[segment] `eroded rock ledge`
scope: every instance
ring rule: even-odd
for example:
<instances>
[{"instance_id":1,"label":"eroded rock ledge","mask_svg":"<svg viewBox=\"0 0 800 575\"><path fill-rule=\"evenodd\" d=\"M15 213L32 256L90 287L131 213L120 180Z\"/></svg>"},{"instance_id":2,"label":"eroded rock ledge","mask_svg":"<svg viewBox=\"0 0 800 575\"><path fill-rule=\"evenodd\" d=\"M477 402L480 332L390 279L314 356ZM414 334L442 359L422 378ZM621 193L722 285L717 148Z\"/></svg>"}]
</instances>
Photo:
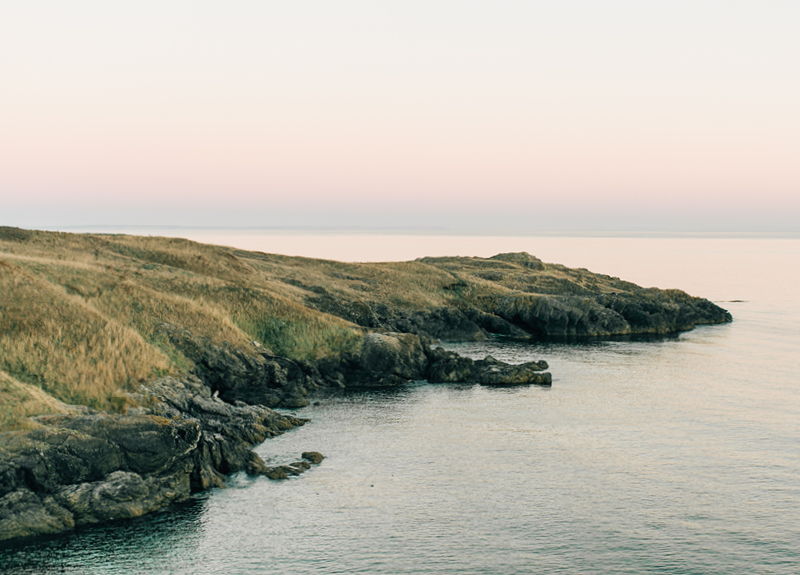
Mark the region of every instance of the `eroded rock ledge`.
<instances>
[{"instance_id":1,"label":"eroded rock ledge","mask_svg":"<svg viewBox=\"0 0 800 575\"><path fill-rule=\"evenodd\" d=\"M241 404L231 405L213 397L210 389L194 376L179 379L165 378L151 382L138 396L145 407L132 409L125 415L111 414L85 409L73 415L45 416L36 419L44 427L28 432L9 432L2 434L0 453L0 540L58 532L77 526L115 519L136 517L188 498L192 493L224 484L225 476L263 462L251 449L255 444L303 424L306 420L280 414L262 406Z\"/></svg>"}]
</instances>

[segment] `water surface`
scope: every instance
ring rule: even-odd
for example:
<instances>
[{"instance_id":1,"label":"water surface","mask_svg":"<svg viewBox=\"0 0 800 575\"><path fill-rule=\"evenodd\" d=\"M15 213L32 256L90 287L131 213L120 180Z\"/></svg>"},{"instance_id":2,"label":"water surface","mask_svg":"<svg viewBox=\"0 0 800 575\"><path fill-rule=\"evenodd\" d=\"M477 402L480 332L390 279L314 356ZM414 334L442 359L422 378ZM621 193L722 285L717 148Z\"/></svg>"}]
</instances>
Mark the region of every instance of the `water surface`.
<instances>
[{"instance_id":1,"label":"water surface","mask_svg":"<svg viewBox=\"0 0 800 575\"><path fill-rule=\"evenodd\" d=\"M0 549L0 566L13 573L422 573L797 573L800 569L800 377L800 241L795 239L599 238L527 238L520 247L545 259L615 275L645 284L679 288L723 302L736 321L663 339L572 344L502 341L446 345L474 358L490 355L511 362L546 358L554 377L553 387L487 388L475 385L431 385L421 382L397 390L332 396L294 413L313 419L308 425L263 444L256 450L269 462L287 462L306 450L322 451L328 459L305 475L281 483L237 474L227 489L208 492L173 511ZM436 253L435 238L428 240L428 251Z\"/></svg>"}]
</instances>

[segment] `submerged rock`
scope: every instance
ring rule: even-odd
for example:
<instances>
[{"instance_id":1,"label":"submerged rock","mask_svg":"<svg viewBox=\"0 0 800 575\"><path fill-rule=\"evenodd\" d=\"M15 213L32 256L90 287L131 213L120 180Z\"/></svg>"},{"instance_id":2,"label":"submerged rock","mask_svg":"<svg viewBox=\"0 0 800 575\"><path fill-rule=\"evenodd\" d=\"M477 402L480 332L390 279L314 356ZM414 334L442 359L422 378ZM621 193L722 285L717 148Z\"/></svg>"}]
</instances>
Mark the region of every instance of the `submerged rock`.
<instances>
[{"instance_id":1,"label":"submerged rock","mask_svg":"<svg viewBox=\"0 0 800 575\"><path fill-rule=\"evenodd\" d=\"M248 464L246 471L249 475L256 476L261 475L273 480L287 479L292 476L296 476L301 474L310 469L312 464L319 464L324 459L323 455L317 452L303 452L301 460L289 464L271 467L267 466L263 460L257 455L253 454L254 456Z\"/></svg>"},{"instance_id":2,"label":"submerged rock","mask_svg":"<svg viewBox=\"0 0 800 575\"><path fill-rule=\"evenodd\" d=\"M323 461L324 457L321 453L317 452L304 452L301 454L301 458L306 460L313 464L318 464Z\"/></svg>"}]
</instances>

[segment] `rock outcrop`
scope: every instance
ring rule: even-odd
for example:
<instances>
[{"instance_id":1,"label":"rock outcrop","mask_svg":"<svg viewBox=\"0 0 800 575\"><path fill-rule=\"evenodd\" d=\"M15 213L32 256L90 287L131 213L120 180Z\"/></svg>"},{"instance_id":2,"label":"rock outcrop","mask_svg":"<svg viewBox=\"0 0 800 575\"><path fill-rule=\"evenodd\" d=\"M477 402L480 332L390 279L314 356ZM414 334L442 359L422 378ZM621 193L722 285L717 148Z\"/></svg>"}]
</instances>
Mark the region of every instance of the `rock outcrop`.
<instances>
[{"instance_id":1,"label":"rock outcrop","mask_svg":"<svg viewBox=\"0 0 800 575\"><path fill-rule=\"evenodd\" d=\"M677 290L640 289L628 293L575 296L537 295L518 295L499 298L485 302L487 310L513 324L521 326L533 335L546 337L583 336L595 337L640 334L666 334L689 330L699 325L725 323L732 320L730 313L704 298L696 298Z\"/></svg>"},{"instance_id":2,"label":"rock outcrop","mask_svg":"<svg viewBox=\"0 0 800 575\"><path fill-rule=\"evenodd\" d=\"M372 329L413 333L421 337L448 341L479 341L492 334L521 338L607 337L611 336L678 333L700 325L726 323L733 320L728 312L708 300L690 296L682 291L647 288L606 275L544 262L526 252L498 254L490 258L462 257L425 257L414 262L448 274L453 281L439 286L439 292L447 303L443 306L426 308L395 298L391 301L370 295L370 291L334 294L318 286L299 285L308 291L307 305Z\"/></svg>"},{"instance_id":3,"label":"rock outcrop","mask_svg":"<svg viewBox=\"0 0 800 575\"><path fill-rule=\"evenodd\" d=\"M96 412L79 415L42 416L36 419L43 426L30 432L6 432L0 438L0 540L58 532L80 525L140 516L189 497L191 493L224 484L225 474L248 469L260 459L250 448L266 439L303 424L305 420L277 413L265 407L240 404L232 405L213 397L210 389L195 377L165 378L151 382L136 398L145 406L130 410L127 415Z\"/></svg>"},{"instance_id":4,"label":"rock outcrop","mask_svg":"<svg viewBox=\"0 0 800 575\"><path fill-rule=\"evenodd\" d=\"M326 358L313 362L298 362L274 356L267 350L256 347L251 355L194 336L189 332L166 324L160 327L173 344L195 363L194 374L224 401L293 408L308 405L310 396L322 389L398 386L410 381L427 380L433 382L471 382L492 385L536 384L548 385L550 374L535 373L547 368L536 368L539 364L526 364L525 368L504 364L490 358L476 362L440 348L431 348L429 338L410 333L388 332L365 333L359 352ZM475 311L474 317L486 322L486 313ZM162 388L160 395L167 396L169 392ZM511 325L499 319L500 325Z\"/></svg>"},{"instance_id":5,"label":"rock outcrop","mask_svg":"<svg viewBox=\"0 0 800 575\"><path fill-rule=\"evenodd\" d=\"M443 307L426 310L398 308L389 309L386 305L373 305L374 309L364 302L358 304L367 310L362 315L371 317L370 327L378 326L387 331L414 333L422 338L447 341L481 341L492 335L500 335L518 339L578 337L603 337L625 335L670 334L689 330L699 325L728 323L732 320L730 313L708 300L691 296L679 290L637 289L628 292L578 295L517 293L500 297L485 297L462 303L461 307ZM346 307L343 302L341 308L328 308L333 312Z\"/></svg>"},{"instance_id":6,"label":"rock outcrop","mask_svg":"<svg viewBox=\"0 0 800 575\"><path fill-rule=\"evenodd\" d=\"M229 346L215 344L206 338L196 336L188 331L169 324L163 324L158 329L170 342L194 363L193 373L224 401L231 403L238 401L253 405L263 405L269 407L299 408L308 405L308 387L313 389L319 386L320 375L312 364L295 361L273 355L271 351L254 342L253 353L247 354L240 350Z\"/></svg>"},{"instance_id":7,"label":"rock outcrop","mask_svg":"<svg viewBox=\"0 0 800 575\"><path fill-rule=\"evenodd\" d=\"M435 348L430 351L430 364L428 370L427 377L430 382L452 383L470 381L490 386L538 385L547 386L552 385L552 375L548 372L543 372L549 367L545 361L531 362L515 365L505 363L488 356L482 360L476 361L445 350L441 348Z\"/></svg>"}]
</instances>

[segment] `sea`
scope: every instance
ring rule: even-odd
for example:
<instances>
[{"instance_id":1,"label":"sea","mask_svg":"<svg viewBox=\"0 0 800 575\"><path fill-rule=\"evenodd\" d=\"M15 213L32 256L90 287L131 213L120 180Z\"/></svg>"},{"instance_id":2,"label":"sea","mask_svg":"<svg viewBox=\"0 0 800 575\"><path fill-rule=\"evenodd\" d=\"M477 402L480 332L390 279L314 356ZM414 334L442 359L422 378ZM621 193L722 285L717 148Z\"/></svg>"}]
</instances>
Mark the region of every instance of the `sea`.
<instances>
[{"instance_id":1,"label":"sea","mask_svg":"<svg viewBox=\"0 0 800 575\"><path fill-rule=\"evenodd\" d=\"M261 574L265 573L494 574L800 574L800 235L716 234L588 234L525 236L466 236L414 234L221 232L212 230L180 230L167 234L260 251L353 261L397 261L432 255L487 255L524 250L544 260L615 276L649 287L676 288L713 300L731 312L735 321L660 338L574 343L494 339L477 343L443 343L447 348L477 359L488 355L513 363L544 359L550 364L553 387L488 388L473 384L431 384L421 381L393 390L342 393L323 397L309 407L290 411L311 422L255 448L269 464L295 461L302 451L321 451L327 458L304 475L280 482L234 474L226 488L206 492L165 512L0 547L0 573L71 574Z\"/></svg>"}]
</instances>

